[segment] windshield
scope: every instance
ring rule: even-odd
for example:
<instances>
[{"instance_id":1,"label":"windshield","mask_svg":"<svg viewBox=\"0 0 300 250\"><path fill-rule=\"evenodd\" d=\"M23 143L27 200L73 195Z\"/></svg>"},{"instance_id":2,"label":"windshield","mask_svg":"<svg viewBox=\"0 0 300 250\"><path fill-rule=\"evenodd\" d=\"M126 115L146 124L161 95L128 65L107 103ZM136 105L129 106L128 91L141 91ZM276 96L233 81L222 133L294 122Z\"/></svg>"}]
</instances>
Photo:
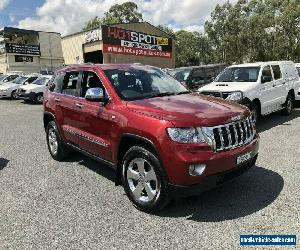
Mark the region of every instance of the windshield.
<instances>
[{"instance_id":1,"label":"windshield","mask_svg":"<svg viewBox=\"0 0 300 250\"><path fill-rule=\"evenodd\" d=\"M177 81L173 78L159 69L150 67L131 67L128 69L113 69L104 71L107 76L117 92L121 99L130 101L135 100L155 97L188 93L187 89Z\"/></svg>"},{"instance_id":2,"label":"windshield","mask_svg":"<svg viewBox=\"0 0 300 250\"><path fill-rule=\"evenodd\" d=\"M258 80L259 70L260 72L260 67L232 67L224 70L224 72L219 75L216 79L215 82L255 82Z\"/></svg>"},{"instance_id":3,"label":"windshield","mask_svg":"<svg viewBox=\"0 0 300 250\"><path fill-rule=\"evenodd\" d=\"M192 69L188 68L189 69L178 69L172 70L168 73L172 76L177 80L181 82L185 82L187 79Z\"/></svg>"},{"instance_id":4,"label":"windshield","mask_svg":"<svg viewBox=\"0 0 300 250\"><path fill-rule=\"evenodd\" d=\"M32 83L32 84L41 85L46 85L47 83L50 79L46 77L41 77L43 78L39 78L33 82Z\"/></svg>"},{"instance_id":5,"label":"windshield","mask_svg":"<svg viewBox=\"0 0 300 250\"><path fill-rule=\"evenodd\" d=\"M12 81L12 83L18 84L22 84L26 81L27 77L21 76Z\"/></svg>"}]
</instances>

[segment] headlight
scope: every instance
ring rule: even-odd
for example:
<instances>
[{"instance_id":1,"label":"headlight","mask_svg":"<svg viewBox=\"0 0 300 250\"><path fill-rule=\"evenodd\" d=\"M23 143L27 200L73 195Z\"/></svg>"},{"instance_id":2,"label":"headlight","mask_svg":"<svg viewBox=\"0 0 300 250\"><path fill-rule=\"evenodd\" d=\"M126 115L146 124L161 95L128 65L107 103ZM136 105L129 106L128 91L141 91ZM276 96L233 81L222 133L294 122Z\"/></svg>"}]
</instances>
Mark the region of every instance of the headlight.
<instances>
[{"instance_id":1,"label":"headlight","mask_svg":"<svg viewBox=\"0 0 300 250\"><path fill-rule=\"evenodd\" d=\"M230 93L226 99L226 100L233 101L238 101L243 99L243 93L239 91L235 92Z\"/></svg>"},{"instance_id":2,"label":"headlight","mask_svg":"<svg viewBox=\"0 0 300 250\"><path fill-rule=\"evenodd\" d=\"M206 142L206 139L204 133L203 134L202 128L168 128L167 130L169 135L172 140L181 143L197 143Z\"/></svg>"}]
</instances>

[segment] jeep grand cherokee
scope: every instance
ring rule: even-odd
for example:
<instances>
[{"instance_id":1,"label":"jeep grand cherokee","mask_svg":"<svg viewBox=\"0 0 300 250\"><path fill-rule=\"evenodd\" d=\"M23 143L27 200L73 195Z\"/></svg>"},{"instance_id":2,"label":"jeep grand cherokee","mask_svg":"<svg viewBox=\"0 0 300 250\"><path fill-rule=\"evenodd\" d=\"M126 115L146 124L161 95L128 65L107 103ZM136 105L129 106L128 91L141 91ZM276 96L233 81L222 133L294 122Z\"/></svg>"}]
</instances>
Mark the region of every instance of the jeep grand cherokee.
<instances>
[{"instance_id":1,"label":"jeep grand cherokee","mask_svg":"<svg viewBox=\"0 0 300 250\"><path fill-rule=\"evenodd\" d=\"M44 124L49 151L53 158L60 161L66 157L70 149L74 149L110 166L116 170L117 175L116 181L122 184L128 197L135 206L143 211L154 212L163 208L172 198L196 194L221 184L241 174L254 165L258 154L258 136L247 108L221 99L202 95L198 93L191 93L177 81L157 68L143 65L77 65L65 68L57 72L54 78L50 82L44 94Z\"/></svg>"}]
</instances>

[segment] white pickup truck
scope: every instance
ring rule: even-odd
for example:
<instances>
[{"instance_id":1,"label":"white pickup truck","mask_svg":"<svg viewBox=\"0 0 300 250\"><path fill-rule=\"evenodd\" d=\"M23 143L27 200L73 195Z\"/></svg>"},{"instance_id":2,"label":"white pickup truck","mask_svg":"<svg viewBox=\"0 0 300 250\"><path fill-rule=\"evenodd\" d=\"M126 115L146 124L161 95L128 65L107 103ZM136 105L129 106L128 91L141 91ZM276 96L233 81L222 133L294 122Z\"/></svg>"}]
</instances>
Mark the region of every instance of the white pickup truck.
<instances>
[{"instance_id":1,"label":"white pickup truck","mask_svg":"<svg viewBox=\"0 0 300 250\"><path fill-rule=\"evenodd\" d=\"M227 68L211 83L197 90L203 94L218 97L246 105L253 113L253 120L257 122L258 116L265 115L281 110L284 114L289 115L292 111L295 99L298 97L300 82L298 73L294 63L290 61L274 61L270 62L263 62L244 64L231 66Z\"/></svg>"}]
</instances>

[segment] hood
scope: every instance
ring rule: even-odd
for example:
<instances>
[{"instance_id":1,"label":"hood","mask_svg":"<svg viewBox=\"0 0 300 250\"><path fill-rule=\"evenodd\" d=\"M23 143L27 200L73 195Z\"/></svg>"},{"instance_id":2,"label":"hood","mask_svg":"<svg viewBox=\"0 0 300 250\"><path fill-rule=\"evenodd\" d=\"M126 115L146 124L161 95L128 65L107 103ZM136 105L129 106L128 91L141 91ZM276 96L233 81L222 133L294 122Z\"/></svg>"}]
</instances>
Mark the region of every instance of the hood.
<instances>
[{"instance_id":1,"label":"hood","mask_svg":"<svg viewBox=\"0 0 300 250\"><path fill-rule=\"evenodd\" d=\"M38 91L42 91L44 90L46 86L44 85L30 84L26 84L28 85L24 85L18 88L21 89L29 91L37 90Z\"/></svg>"},{"instance_id":2,"label":"hood","mask_svg":"<svg viewBox=\"0 0 300 250\"><path fill-rule=\"evenodd\" d=\"M159 97L134 101L128 102L127 106L131 111L145 115L172 122L176 126L180 127L203 126L214 126L231 122L233 117L239 116L243 117L250 114L249 113L248 109L236 103L230 102L217 98L202 95L198 93L190 93L192 94L187 94L164 97Z\"/></svg>"},{"instance_id":3,"label":"hood","mask_svg":"<svg viewBox=\"0 0 300 250\"><path fill-rule=\"evenodd\" d=\"M246 92L252 89L253 89L256 84L256 82L213 82L211 83L206 85L198 89L198 91L202 92L205 91L211 91L228 92L239 91Z\"/></svg>"},{"instance_id":4,"label":"hood","mask_svg":"<svg viewBox=\"0 0 300 250\"><path fill-rule=\"evenodd\" d=\"M19 85L11 82L7 82L5 83L1 85L0 84L0 89L5 89L12 88L17 86Z\"/></svg>"}]
</instances>

